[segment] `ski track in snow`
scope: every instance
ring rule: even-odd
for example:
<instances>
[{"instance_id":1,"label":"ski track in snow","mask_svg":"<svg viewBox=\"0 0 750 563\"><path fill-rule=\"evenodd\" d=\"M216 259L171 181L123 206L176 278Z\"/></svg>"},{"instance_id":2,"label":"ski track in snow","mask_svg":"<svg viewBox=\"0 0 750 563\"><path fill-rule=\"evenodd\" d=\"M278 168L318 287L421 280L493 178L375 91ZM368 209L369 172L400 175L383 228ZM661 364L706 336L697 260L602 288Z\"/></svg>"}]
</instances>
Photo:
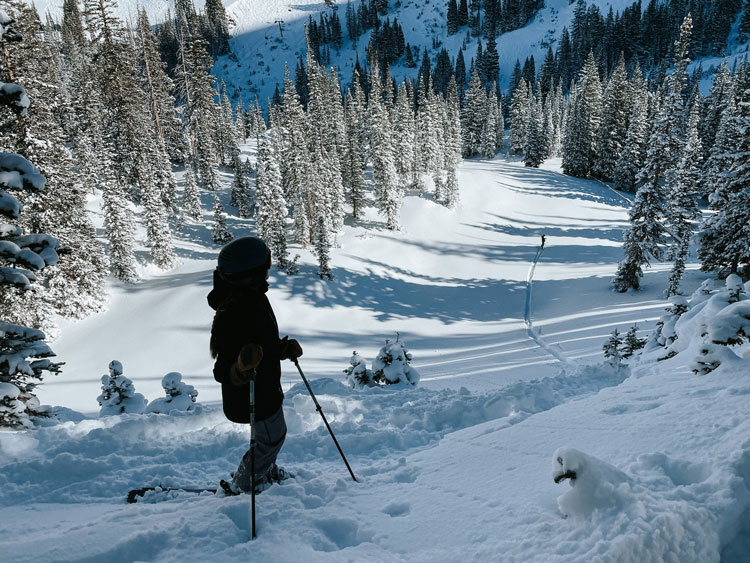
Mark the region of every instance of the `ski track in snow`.
<instances>
[{"instance_id":1,"label":"ski track in snow","mask_svg":"<svg viewBox=\"0 0 750 563\"><path fill-rule=\"evenodd\" d=\"M538 331L534 328L531 317L533 282L534 271L544 249L541 245L535 255L532 263L529 268L526 283L526 298L524 312L524 321L528 335L540 348L554 357L564 366L572 367L571 362L558 350L554 346L550 346L541 336Z\"/></svg>"}]
</instances>

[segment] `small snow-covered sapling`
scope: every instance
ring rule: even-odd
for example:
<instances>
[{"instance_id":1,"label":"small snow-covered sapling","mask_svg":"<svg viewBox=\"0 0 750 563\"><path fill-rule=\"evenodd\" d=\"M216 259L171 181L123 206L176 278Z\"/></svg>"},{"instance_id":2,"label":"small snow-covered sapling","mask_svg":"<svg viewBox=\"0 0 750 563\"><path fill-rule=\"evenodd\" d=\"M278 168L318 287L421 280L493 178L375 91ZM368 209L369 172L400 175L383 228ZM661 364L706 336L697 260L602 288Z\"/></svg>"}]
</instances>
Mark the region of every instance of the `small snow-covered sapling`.
<instances>
[{"instance_id":1,"label":"small snow-covered sapling","mask_svg":"<svg viewBox=\"0 0 750 563\"><path fill-rule=\"evenodd\" d=\"M100 416L124 414L142 414L148 402L142 394L136 392L132 381L123 375L123 366L118 360L112 360L109 365L109 375L102 376L102 393L96 398L101 407Z\"/></svg>"},{"instance_id":2,"label":"small snow-covered sapling","mask_svg":"<svg viewBox=\"0 0 750 563\"><path fill-rule=\"evenodd\" d=\"M194 386L182 382L182 374L175 372L170 372L163 377L161 383L167 397L158 398L150 402L146 408L146 413L161 413L165 414L175 411L190 411L194 409L198 392Z\"/></svg>"}]
</instances>

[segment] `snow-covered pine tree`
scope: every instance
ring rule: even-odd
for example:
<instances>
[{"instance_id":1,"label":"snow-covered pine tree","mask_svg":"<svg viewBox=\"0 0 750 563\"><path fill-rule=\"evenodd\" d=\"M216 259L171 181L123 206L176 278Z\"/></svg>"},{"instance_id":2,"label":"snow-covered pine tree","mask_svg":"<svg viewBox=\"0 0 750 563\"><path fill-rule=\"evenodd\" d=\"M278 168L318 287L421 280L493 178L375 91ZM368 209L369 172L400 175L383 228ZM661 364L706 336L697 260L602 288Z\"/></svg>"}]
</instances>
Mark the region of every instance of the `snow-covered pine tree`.
<instances>
[{"instance_id":1,"label":"snow-covered pine tree","mask_svg":"<svg viewBox=\"0 0 750 563\"><path fill-rule=\"evenodd\" d=\"M347 90L345 106L346 136L347 145L342 160L342 179L349 195L349 199L352 209L352 217L356 220L361 218L365 204L365 182L363 173L364 167L361 156L361 150L359 144L359 132L360 128L358 103L353 96L351 90Z\"/></svg>"},{"instance_id":2,"label":"snow-covered pine tree","mask_svg":"<svg viewBox=\"0 0 750 563\"><path fill-rule=\"evenodd\" d=\"M380 383L387 384L400 384L404 386L417 386L420 380L420 375L410 364L413 358L412 354L407 349L397 333L397 338L395 343L386 338L386 343L380 350L376 358L372 364L373 380Z\"/></svg>"},{"instance_id":3,"label":"snow-covered pine tree","mask_svg":"<svg viewBox=\"0 0 750 563\"><path fill-rule=\"evenodd\" d=\"M622 357L625 359L631 357L645 346L648 338L641 338L637 336L638 326L635 324L630 327L623 339L622 352Z\"/></svg>"},{"instance_id":4,"label":"snow-covered pine tree","mask_svg":"<svg viewBox=\"0 0 750 563\"><path fill-rule=\"evenodd\" d=\"M649 139L646 160L636 179L641 185L629 214L631 227L625 236L626 259L621 263L613 284L618 291L623 292L631 288L638 289L643 265L649 265L648 258L662 259L668 234L678 242L682 242L676 233L667 231L664 222L670 211L668 196L664 185L671 182L683 145L682 124L684 108L682 98L682 91L687 80L688 48L692 31L692 21L689 14L682 23L680 39L675 42L675 71L667 80L665 99L652 123L652 131Z\"/></svg>"},{"instance_id":5,"label":"snow-covered pine tree","mask_svg":"<svg viewBox=\"0 0 750 563\"><path fill-rule=\"evenodd\" d=\"M318 276L322 279L333 280L333 274L330 268L330 252L331 244L326 220L323 212L319 212L315 222L315 251L318 261Z\"/></svg>"},{"instance_id":6,"label":"snow-covered pine tree","mask_svg":"<svg viewBox=\"0 0 750 563\"><path fill-rule=\"evenodd\" d=\"M143 395L135 392L133 381L123 375L123 366L118 360L112 360L109 365L109 375L103 375L101 379L102 387L102 393L96 398L100 406L100 416L105 416L125 414L140 414L144 412L147 402Z\"/></svg>"},{"instance_id":7,"label":"snow-covered pine tree","mask_svg":"<svg viewBox=\"0 0 750 563\"><path fill-rule=\"evenodd\" d=\"M538 168L547 156L547 141L544 134L543 112L543 108L540 101L531 93L525 138L524 155L524 162L527 167L531 167Z\"/></svg>"},{"instance_id":8,"label":"snow-covered pine tree","mask_svg":"<svg viewBox=\"0 0 750 563\"><path fill-rule=\"evenodd\" d=\"M729 272L746 276L750 269L750 177L750 141L747 135L750 125L750 66L743 62L736 72L732 98L718 134L716 144L725 147L727 152L720 160L729 163L728 170L709 198L710 206L717 212L708 217L702 226L699 253L702 263L702 269L709 271ZM714 159L715 166L719 158Z\"/></svg>"},{"instance_id":9,"label":"snow-covered pine tree","mask_svg":"<svg viewBox=\"0 0 750 563\"><path fill-rule=\"evenodd\" d=\"M102 96L102 114L97 117L102 124L102 138L110 149L114 171L118 181L124 186L130 198L137 203L150 181L144 164L147 160L151 142L157 134L148 106L144 102L147 97L141 86L136 49L121 21L113 15L116 5L113 0L84 0L84 12L88 31L91 41L91 69L98 89Z\"/></svg>"},{"instance_id":10,"label":"snow-covered pine tree","mask_svg":"<svg viewBox=\"0 0 750 563\"><path fill-rule=\"evenodd\" d=\"M386 228L393 230L399 229L398 216L402 201L403 192L400 188L393 150L393 143L392 126L385 104L374 88L369 100L370 130L370 136L372 148L372 172L374 187L375 202L379 212L386 218Z\"/></svg>"},{"instance_id":11,"label":"snow-covered pine tree","mask_svg":"<svg viewBox=\"0 0 750 563\"><path fill-rule=\"evenodd\" d=\"M594 176L604 181L613 181L617 162L625 146L628 129L628 87L625 66L624 54L621 53L619 62L608 82L604 92L602 118L598 132L596 158L592 172Z\"/></svg>"},{"instance_id":12,"label":"snow-covered pine tree","mask_svg":"<svg viewBox=\"0 0 750 563\"><path fill-rule=\"evenodd\" d=\"M240 158L239 154L235 153L232 156L233 180L231 195L231 201L237 209L241 218L249 218L251 214L249 204L249 187L247 179L245 176L245 167Z\"/></svg>"},{"instance_id":13,"label":"snow-covered pine tree","mask_svg":"<svg viewBox=\"0 0 750 563\"><path fill-rule=\"evenodd\" d=\"M235 121L232 106L228 96L224 80L222 79L220 85L220 105L218 111L220 118L216 127L216 138L219 149L220 159L222 164L231 163L235 155L239 155L240 151L238 144L239 134L235 127Z\"/></svg>"},{"instance_id":14,"label":"snow-covered pine tree","mask_svg":"<svg viewBox=\"0 0 750 563\"><path fill-rule=\"evenodd\" d=\"M287 68L285 72L283 104L282 134L283 142L282 161L284 165L282 169L283 189L285 198L293 204L293 214L294 230L298 241L305 247L309 241L310 223L309 219L311 202L309 195L308 176L310 164L305 128L305 114ZM259 145L262 141L262 135L259 139Z\"/></svg>"},{"instance_id":15,"label":"snow-covered pine tree","mask_svg":"<svg viewBox=\"0 0 750 563\"><path fill-rule=\"evenodd\" d=\"M460 113L460 102L458 97L456 80L452 77L449 83L446 104L446 112L443 129L444 147L444 167L446 171L446 179L444 187L444 197L441 203L450 208L455 207L459 200L459 185L457 175L457 167L461 160L462 148Z\"/></svg>"},{"instance_id":16,"label":"snow-covered pine tree","mask_svg":"<svg viewBox=\"0 0 750 563\"><path fill-rule=\"evenodd\" d=\"M214 204L213 208L214 218L214 223L212 227L212 240L216 243L222 245L232 240L233 236L229 230L226 223L226 216L223 205L216 194L214 194Z\"/></svg>"},{"instance_id":17,"label":"snow-covered pine tree","mask_svg":"<svg viewBox=\"0 0 750 563\"><path fill-rule=\"evenodd\" d=\"M530 110L530 91L529 84L522 80L516 87L511 97L510 116L510 149L513 154L522 154L526 145L526 135Z\"/></svg>"},{"instance_id":18,"label":"snow-covered pine tree","mask_svg":"<svg viewBox=\"0 0 750 563\"><path fill-rule=\"evenodd\" d=\"M667 195L662 184L665 172L668 168L667 156L664 152L668 130L668 121L662 116L655 125L655 131L651 136L646 163L636 179L642 184L636 195L634 203L629 212L630 229L625 233L624 240L625 259L620 264L612 285L620 292L624 292L631 288L639 290L643 266L649 266L649 258L662 259L664 254L664 246L667 241L667 233L663 221L668 212Z\"/></svg>"},{"instance_id":19,"label":"snow-covered pine tree","mask_svg":"<svg viewBox=\"0 0 750 563\"><path fill-rule=\"evenodd\" d=\"M689 246L694 230L694 225L700 215L697 203L700 185L702 150L701 142L698 136L698 126L700 115L700 94L697 92L686 127L686 135L680 160L675 173L671 177L671 182L667 187L670 191L669 195L670 211L668 218L669 227L676 236L677 240L670 255L674 261L672 272L670 276L666 293L667 297L680 293L679 287L685 268L685 262L688 254Z\"/></svg>"},{"instance_id":20,"label":"snow-covered pine tree","mask_svg":"<svg viewBox=\"0 0 750 563\"><path fill-rule=\"evenodd\" d=\"M155 413L168 414L174 411L182 412L195 410L198 393L194 386L187 384L182 381L182 374L175 372L170 372L163 377L161 383L166 395L149 402L144 411L146 413Z\"/></svg>"},{"instance_id":21,"label":"snow-covered pine tree","mask_svg":"<svg viewBox=\"0 0 750 563\"><path fill-rule=\"evenodd\" d=\"M46 180L36 167L18 153L0 153L0 287L3 291L2 318L7 319L7 310L11 308L10 295L5 290L11 287L27 290L36 278L33 274L58 261L56 250L60 244L55 238L44 234L23 235L22 229L16 225L5 223L4 219L17 220L22 210L22 205L5 190L20 190L40 191L45 189ZM48 358L55 355L44 341L45 335L42 331L2 321L0 325L0 427L27 427L33 424L32 417L48 414L41 406L33 391L45 372L58 373L60 364L51 362ZM30 101L24 89L16 83L0 83L0 104L9 108L18 121L27 113ZM12 26L14 22L4 11L0 10L0 40L7 49L5 34L12 40L18 41L22 37Z\"/></svg>"},{"instance_id":22,"label":"snow-covered pine tree","mask_svg":"<svg viewBox=\"0 0 750 563\"><path fill-rule=\"evenodd\" d=\"M174 252L173 243L168 221L168 215L162 199L159 183L153 182L143 190L143 202L146 231L146 243L149 247L151 256L155 265L163 269L171 268L175 263L176 257Z\"/></svg>"},{"instance_id":23,"label":"snow-covered pine tree","mask_svg":"<svg viewBox=\"0 0 750 563\"><path fill-rule=\"evenodd\" d=\"M344 370L343 370L347 377L346 378L348 384L355 389L362 389L368 387L374 387L378 385L373 379L373 374L371 370L367 369L365 360L355 351L350 359L350 366Z\"/></svg>"},{"instance_id":24,"label":"snow-covered pine tree","mask_svg":"<svg viewBox=\"0 0 750 563\"><path fill-rule=\"evenodd\" d=\"M220 150L216 143L215 132L215 125L220 119L220 112L214 101L218 95L213 87L214 77L209 74L209 69L213 66L213 62L206 52L206 43L202 40L196 39L189 43L184 57L186 62L185 81L189 90L189 101L186 112L191 137L194 139L193 152L203 187L208 190L215 191L219 188L219 180L216 168Z\"/></svg>"},{"instance_id":25,"label":"snow-covered pine tree","mask_svg":"<svg viewBox=\"0 0 750 563\"><path fill-rule=\"evenodd\" d=\"M95 231L85 207L85 194L81 176L77 173L61 124L62 118L70 119L73 114L61 77L60 61L52 49L57 49L40 32L41 25L34 7L21 3L12 5L17 22L14 27L23 35L23 41L5 44L7 72L27 93L34 103L29 107L19 134L11 130L15 120L8 120L3 128L6 134L6 150L12 149L36 164L47 180L46 190L20 195L24 210L20 225L28 230L47 233L59 240L61 245L69 250L66 259L45 270L38 276L41 283L34 286L40 295L23 306L30 316L13 318L13 322L27 323L43 301L43 310L78 318L99 310L105 299L104 281L107 269L105 253L95 238Z\"/></svg>"},{"instance_id":26,"label":"snow-covered pine tree","mask_svg":"<svg viewBox=\"0 0 750 563\"><path fill-rule=\"evenodd\" d=\"M649 126L647 121L648 107L648 95L639 65L636 66L629 90L631 98L631 110L625 143L616 164L613 178L616 188L631 193L636 193L636 178L643 165L643 161L646 150L646 143Z\"/></svg>"},{"instance_id":27,"label":"snow-covered pine tree","mask_svg":"<svg viewBox=\"0 0 750 563\"><path fill-rule=\"evenodd\" d=\"M406 82L403 82L399 89L394 110L393 124L394 130L394 146L395 165L399 180L399 185L404 189L408 186L414 174L413 168L415 157L415 140L417 123L412 108L412 102L407 91ZM424 125L420 122L420 130ZM420 115L420 120L424 116Z\"/></svg>"},{"instance_id":28,"label":"snow-covered pine tree","mask_svg":"<svg viewBox=\"0 0 750 563\"><path fill-rule=\"evenodd\" d=\"M562 165L564 173L572 176L587 177L591 174L596 157L597 149L596 142L602 116L602 95L601 84L598 69L591 50L581 71L579 80L570 95L568 103L573 105L569 110L565 126L563 146Z\"/></svg>"},{"instance_id":29,"label":"snow-covered pine tree","mask_svg":"<svg viewBox=\"0 0 750 563\"><path fill-rule=\"evenodd\" d=\"M603 346L603 350L604 356L613 368L618 368L621 364L623 356L622 351L623 343L623 339L618 330L619 329L615 329Z\"/></svg>"},{"instance_id":30,"label":"snow-covered pine tree","mask_svg":"<svg viewBox=\"0 0 750 563\"><path fill-rule=\"evenodd\" d=\"M286 219L288 212L283 190L281 174L274 142L270 141L264 137L261 141L258 154L257 195L257 204L256 223L259 235L268 245L278 269L285 270L288 265L288 254L286 232Z\"/></svg>"},{"instance_id":31,"label":"snow-covered pine tree","mask_svg":"<svg viewBox=\"0 0 750 563\"><path fill-rule=\"evenodd\" d=\"M171 161L177 163L183 163L187 152L187 147L180 122L176 117L174 92L175 86L165 70L166 65L161 58L158 41L154 34L145 9L140 9L138 15L137 26L134 39L136 44L136 51L139 59L141 76L144 91L148 94L149 105L158 136L162 140Z\"/></svg>"},{"instance_id":32,"label":"snow-covered pine tree","mask_svg":"<svg viewBox=\"0 0 750 563\"><path fill-rule=\"evenodd\" d=\"M707 161L711 155L722 118L726 111L728 102L732 97L732 86L733 82L726 58L715 73L709 94L704 100L702 116L699 126L699 134L703 147L703 158ZM746 11L750 14L750 10Z\"/></svg>"},{"instance_id":33,"label":"snow-covered pine tree","mask_svg":"<svg viewBox=\"0 0 750 563\"><path fill-rule=\"evenodd\" d=\"M193 172L193 165L192 160L188 160L185 166L185 170L183 178L184 184L182 202L182 210L184 215L197 222L202 220L203 214L199 189L195 180L195 176Z\"/></svg>"},{"instance_id":34,"label":"snow-covered pine tree","mask_svg":"<svg viewBox=\"0 0 750 563\"><path fill-rule=\"evenodd\" d=\"M463 140L463 154L468 157L481 153L481 148L482 132L485 126L488 111L486 102L487 97L477 70L473 69L470 75L469 87L465 95L465 104L463 108L461 117Z\"/></svg>"}]
</instances>

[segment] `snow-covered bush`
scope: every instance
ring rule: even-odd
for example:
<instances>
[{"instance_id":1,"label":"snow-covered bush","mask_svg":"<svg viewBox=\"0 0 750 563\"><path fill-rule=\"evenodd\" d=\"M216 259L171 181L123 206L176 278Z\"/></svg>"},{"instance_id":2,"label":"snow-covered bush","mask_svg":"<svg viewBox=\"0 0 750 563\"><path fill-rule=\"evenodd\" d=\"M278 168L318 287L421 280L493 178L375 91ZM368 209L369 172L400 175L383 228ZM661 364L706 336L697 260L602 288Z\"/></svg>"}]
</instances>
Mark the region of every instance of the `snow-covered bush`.
<instances>
[{"instance_id":1,"label":"snow-covered bush","mask_svg":"<svg viewBox=\"0 0 750 563\"><path fill-rule=\"evenodd\" d=\"M195 408L196 400L198 393L194 386L182 382L182 375L177 372L170 372L163 377L161 383L167 397L154 399L146 407L145 412L150 413L158 413L167 414L173 411L190 411Z\"/></svg>"},{"instance_id":2,"label":"snow-covered bush","mask_svg":"<svg viewBox=\"0 0 750 563\"><path fill-rule=\"evenodd\" d=\"M616 328L602 347L604 355L612 367L619 367L622 360L622 353L623 339L618 330Z\"/></svg>"},{"instance_id":3,"label":"snow-covered bush","mask_svg":"<svg viewBox=\"0 0 750 563\"><path fill-rule=\"evenodd\" d=\"M350 366L343 371L347 376L347 383L353 388L360 389L366 387L372 387L377 386L377 382L374 379L373 372L366 367L366 363L358 353L355 350L350 360Z\"/></svg>"},{"instance_id":4,"label":"snow-covered bush","mask_svg":"<svg viewBox=\"0 0 750 563\"><path fill-rule=\"evenodd\" d=\"M118 361L114 360L109 363L109 375L102 376L102 393L96 398L101 407L100 416L124 414L129 413L139 414L144 412L147 402L143 395L135 392L135 388L132 381L123 375L123 365Z\"/></svg>"},{"instance_id":5,"label":"snow-covered bush","mask_svg":"<svg viewBox=\"0 0 750 563\"><path fill-rule=\"evenodd\" d=\"M631 479L625 473L613 466L592 456L573 448L564 447L556 450L553 456L552 467L552 476L556 484L569 479L571 489L558 498L559 509L565 516L583 518L587 517L596 509L619 509L629 502Z\"/></svg>"},{"instance_id":6,"label":"snow-covered bush","mask_svg":"<svg viewBox=\"0 0 750 563\"><path fill-rule=\"evenodd\" d=\"M638 326L633 324L624 337L619 333L618 328L614 330L609 338L603 345L603 349L604 355L612 367L618 368L622 364L622 360L629 358L644 347L646 343L646 339L637 337Z\"/></svg>"},{"instance_id":7,"label":"snow-covered bush","mask_svg":"<svg viewBox=\"0 0 750 563\"><path fill-rule=\"evenodd\" d=\"M397 341L391 342L387 339L385 344L380 350L376 358L372 363L373 379L377 382L387 384L400 384L416 386L419 383L420 377L419 373L409 365L412 359L412 356L397 335Z\"/></svg>"},{"instance_id":8,"label":"snow-covered bush","mask_svg":"<svg viewBox=\"0 0 750 563\"><path fill-rule=\"evenodd\" d=\"M638 327L634 324L630 328L623 339L622 356L625 359L633 356L637 352L645 347L647 340L646 338L641 338L637 336Z\"/></svg>"}]
</instances>

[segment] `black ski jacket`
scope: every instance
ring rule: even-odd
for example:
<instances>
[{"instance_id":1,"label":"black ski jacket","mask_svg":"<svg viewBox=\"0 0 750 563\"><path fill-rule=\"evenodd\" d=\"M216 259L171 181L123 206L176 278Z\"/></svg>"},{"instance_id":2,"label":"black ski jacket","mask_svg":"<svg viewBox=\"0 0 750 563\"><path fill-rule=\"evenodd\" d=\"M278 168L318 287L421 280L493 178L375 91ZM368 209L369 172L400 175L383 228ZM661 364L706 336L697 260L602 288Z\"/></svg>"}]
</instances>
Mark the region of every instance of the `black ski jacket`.
<instances>
[{"instance_id":1,"label":"black ski jacket","mask_svg":"<svg viewBox=\"0 0 750 563\"><path fill-rule=\"evenodd\" d=\"M214 288L208 296L209 305L216 311L211 332L211 350L216 359L213 371L215 380L222 384L223 411L228 419L237 423L249 423L249 384L235 386L230 381L230 369L237 359L239 352L245 344L252 343L262 346L264 357L256 370L255 395L255 416L258 421L268 418L280 408L284 398L280 382L281 371L280 360L281 346L276 318L266 295L268 285L263 281L259 287L232 287L225 285L215 271L214 278Z\"/></svg>"}]
</instances>

